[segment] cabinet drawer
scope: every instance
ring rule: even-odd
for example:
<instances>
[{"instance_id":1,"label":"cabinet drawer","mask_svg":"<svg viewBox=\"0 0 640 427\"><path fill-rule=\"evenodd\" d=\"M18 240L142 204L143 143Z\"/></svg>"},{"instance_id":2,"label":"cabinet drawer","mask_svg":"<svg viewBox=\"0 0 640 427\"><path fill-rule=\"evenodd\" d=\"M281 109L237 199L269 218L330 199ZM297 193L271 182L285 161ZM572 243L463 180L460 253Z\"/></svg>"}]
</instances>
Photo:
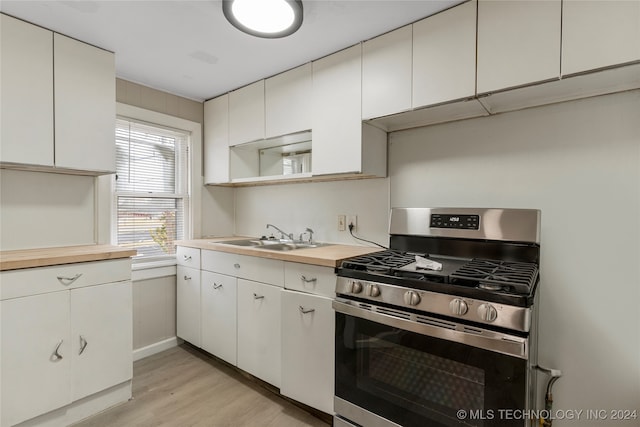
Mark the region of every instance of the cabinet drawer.
<instances>
[{"instance_id":1,"label":"cabinet drawer","mask_svg":"<svg viewBox=\"0 0 640 427\"><path fill-rule=\"evenodd\" d=\"M178 246L176 249L176 254L177 264L198 269L200 269L201 262L200 257L200 249L187 247Z\"/></svg>"},{"instance_id":2,"label":"cabinet drawer","mask_svg":"<svg viewBox=\"0 0 640 427\"><path fill-rule=\"evenodd\" d=\"M0 296L2 300L63 290L113 282L131 280L131 262L129 258L113 260L81 263L24 269L5 271L1 273L0 288Z\"/></svg>"},{"instance_id":3,"label":"cabinet drawer","mask_svg":"<svg viewBox=\"0 0 640 427\"><path fill-rule=\"evenodd\" d=\"M288 289L296 290L324 296L331 298L335 297L336 276L334 272L333 268L313 265L289 262L285 262L284 273L285 280L284 287Z\"/></svg>"},{"instance_id":4,"label":"cabinet drawer","mask_svg":"<svg viewBox=\"0 0 640 427\"><path fill-rule=\"evenodd\" d=\"M284 262L282 261L223 252L202 250L202 269L227 275L269 284L282 287L284 286Z\"/></svg>"}]
</instances>

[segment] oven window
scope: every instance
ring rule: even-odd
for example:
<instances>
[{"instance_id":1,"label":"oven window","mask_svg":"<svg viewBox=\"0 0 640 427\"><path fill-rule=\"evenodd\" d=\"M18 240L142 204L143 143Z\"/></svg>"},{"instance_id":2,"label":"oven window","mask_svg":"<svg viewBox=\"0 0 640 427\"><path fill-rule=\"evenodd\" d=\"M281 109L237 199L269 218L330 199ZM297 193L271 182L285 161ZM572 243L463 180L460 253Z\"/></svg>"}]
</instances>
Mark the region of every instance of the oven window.
<instances>
[{"instance_id":1,"label":"oven window","mask_svg":"<svg viewBox=\"0 0 640 427\"><path fill-rule=\"evenodd\" d=\"M471 426L480 427L514 425L514 420L500 420L498 409L526 409L527 364L524 360L458 343L398 329L355 317L337 313L336 332L336 396L405 427L416 426ZM467 415L463 418L459 417L459 410L464 410Z\"/></svg>"}]
</instances>

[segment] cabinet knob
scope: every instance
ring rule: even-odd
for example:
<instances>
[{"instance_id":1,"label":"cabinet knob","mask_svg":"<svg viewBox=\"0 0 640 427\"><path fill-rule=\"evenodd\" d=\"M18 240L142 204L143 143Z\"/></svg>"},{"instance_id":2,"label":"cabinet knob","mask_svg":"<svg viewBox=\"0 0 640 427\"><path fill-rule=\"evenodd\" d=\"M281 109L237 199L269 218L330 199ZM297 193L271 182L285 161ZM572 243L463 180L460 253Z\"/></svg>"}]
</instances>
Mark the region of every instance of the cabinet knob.
<instances>
[{"instance_id":1,"label":"cabinet knob","mask_svg":"<svg viewBox=\"0 0 640 427\"><path fill-rule=\"evenodd\" d=\"M192 259L192 257L187 255L183 255L183 257L184 261L188 261Z\"/></svg>"},{"instance_id":2,"label":"cabinet knob","mask_svg":"<svg viewBox=\"0 0 640 427\"><path fill-rule=\"evenodd\" d=\"M72 284L74 282L80 277L82 276L82 273L79 273L72 277L57 276L57 278L60 282L62 284L66 286L68 286Z\"/></svg>"},{"instance_id":3,"label":"cabinet knob","mask_svg":"<svg viewBox=\"0 0 640 427\"><path fill-rule=\"evenodd\" d=\"M240 264L239 263L235 263L234 266L237 270L238 269L240 268Z\"/></svg>"},{"instance_id":4,"label":"cabinet knob","mask_svg":"<svg viewBox=\"0 0 640 427\"><path fill-rule=\"evenodd\" d=\"M306 309L302 306L299 306L299 309L302 314L314 313L315 309Z\"/></svg>"},{"instance_id":5,"label":"cabinet knob","mask_svg":"<svg viewBox=\"0 0 640 427\"><path fill-rule=\"evenodd\" d=\"M214 282L213 285L213 289L218 289L222 287L222 284L218 284Z\"/></svg>"},{"instance_id":6,"label":"cabinet knob","mask_svg":"<svg viewBox=\"0 0 640 427\"><path fill-rule=\"evenodd\" d=\"M317 278L308 278L304 275L301 275L301 280L306 283L316 282L317 280Z\"/></svg>"},{"instance_id":7,"label":"cabinet knob","mask_svg":"<svg viewBox=\"0 0 640 427\"><path fill-rule=\"evenodd\" d=\"M191 280L191 276L185 275L184 276L184 280Z\"/></svg>"},{"instance_id":8,"label":"cabinet knob","mask_svg":"<svg viewBox=\"0 0 640 427\"><path fill-rule=\"evenodd\" d=\"M53 352L50 357L50 360L54 361L58 361L63 359L63 357L59 352L59 350L63 342L63 340L60 340L57 344Z\"/></svg>"},{"instance_id":9,"label":"cabinet knob","mask_svg":"<svg viewBox=\"0 0 640 427\"><path fill-rule=\"evenodd\" d=\"M255 299L263 299L265 298L264 295L259 295L255 293L253 293L254 300Z\"/></svg>"}]
</instances>

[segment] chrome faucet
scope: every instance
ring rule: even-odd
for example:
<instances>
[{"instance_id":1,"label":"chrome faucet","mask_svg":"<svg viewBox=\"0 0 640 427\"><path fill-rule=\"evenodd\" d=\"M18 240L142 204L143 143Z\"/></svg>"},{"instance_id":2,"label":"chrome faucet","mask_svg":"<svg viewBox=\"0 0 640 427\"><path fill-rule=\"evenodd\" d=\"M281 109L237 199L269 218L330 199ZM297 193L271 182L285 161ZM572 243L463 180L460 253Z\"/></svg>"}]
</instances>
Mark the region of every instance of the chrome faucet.
<instances>
[{"instance_id":1,"label":"chrome faucet","mask_svg":"<svg viewBox=\"0 0 640 427\"><path fill-rule=\"evenodd\" d=\"M311 229L307 227L305 231L306 232L301 233L299 237L299 241L302 242L303 240L303 235L305 234L309 234L309 238L308 243L312 243L313 239L313 235L314 231Z\"/></svg>"},{"instance_id":2,"label":"chrome faucet","mask_svg":"<svg viewBox=\"0 0 640 427\"><path fill-rule=\"evenodd\" d=\"M272 228L273 228L278 231L281 235L281 239L286 240L284 239L288 238L288 240L293 241L293 233L287 233L282 230L276 226L271 224L267 224L266 227L267 229Z\"/></svg>"}]
</instances>

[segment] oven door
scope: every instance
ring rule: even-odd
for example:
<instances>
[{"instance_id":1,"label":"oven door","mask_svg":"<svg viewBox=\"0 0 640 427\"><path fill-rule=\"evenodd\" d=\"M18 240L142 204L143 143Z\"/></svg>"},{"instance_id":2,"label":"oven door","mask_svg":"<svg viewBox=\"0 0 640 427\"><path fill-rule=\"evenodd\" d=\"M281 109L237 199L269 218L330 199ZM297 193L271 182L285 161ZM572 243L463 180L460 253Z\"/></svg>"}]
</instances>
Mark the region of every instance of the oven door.
<instances>
[{"instance_id":1,"label":"oven door","mask_svg":"<svg viewBox=\"0 0 640 427\"><path fill-rule=\"evenodd\" d=\"M338 298L333 302L336 311L335 372L335 411L338 417L362 426L442 427L447 426L525 426L534 387L527 357L527 339L454 323L444 320Z\"/></svg>"}]
</instances>

